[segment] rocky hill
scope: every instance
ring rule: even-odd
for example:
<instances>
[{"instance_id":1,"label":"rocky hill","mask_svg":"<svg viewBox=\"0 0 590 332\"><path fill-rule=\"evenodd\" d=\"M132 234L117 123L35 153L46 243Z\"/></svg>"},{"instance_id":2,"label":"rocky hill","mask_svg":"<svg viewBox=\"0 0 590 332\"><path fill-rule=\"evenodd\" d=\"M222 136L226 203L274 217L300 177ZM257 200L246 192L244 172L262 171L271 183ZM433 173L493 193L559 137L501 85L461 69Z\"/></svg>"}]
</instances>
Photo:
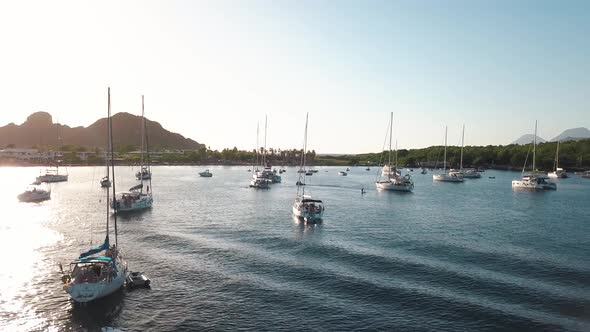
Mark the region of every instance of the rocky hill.
<instances>
[{"instance_id":1,"label":"rocky hill","mask_svg":"<svg viewBox=\"0 0 590 332\"><path fill-rule=\"evenodd\" d=\"M512 144L524 145L529 144L533 142L534 136L533 134L525 134L516 140L511 143ZM543 143L547 141L538 136L537 137L537 143Z\"/></svg>"},{"instance_id":2,"label":"rocky hill","mask_svg":"<svg viewBox=\"0 0 590 332\"><path fill-rule=\"evenodd\" d=\"M51 114L44 112L37 112L30 115L24 123L20 125L12 123L0 128L0 149L12 143L17 147L29 148L35 146L58 146L58 133L62 140L61 145L76 145L91 148L97 147L102 148L107 144L107 118L100 119L88 127L72 127L54 123ZM198 149L205 146L204 145L176 133L171 132L165 129L157 122L146 119L146 124L150 149ZM131 145L137 147L141 145L140 129L141 117L124 112L113 115L113 134L114 146Z\"/></svg>"},{"instance_id":3,"label":"rocky hill","mask_svg":"<svg viewBox=\"0 0 590 332\"><path fill-rule=\"evenodd\" d=\"M568 129L564 131L559 135L552 139L551 141L561 141L576 140L590 138L590 132L587 128L581 127L579 128L574 128Z\"/></svg>"}]
</instances>

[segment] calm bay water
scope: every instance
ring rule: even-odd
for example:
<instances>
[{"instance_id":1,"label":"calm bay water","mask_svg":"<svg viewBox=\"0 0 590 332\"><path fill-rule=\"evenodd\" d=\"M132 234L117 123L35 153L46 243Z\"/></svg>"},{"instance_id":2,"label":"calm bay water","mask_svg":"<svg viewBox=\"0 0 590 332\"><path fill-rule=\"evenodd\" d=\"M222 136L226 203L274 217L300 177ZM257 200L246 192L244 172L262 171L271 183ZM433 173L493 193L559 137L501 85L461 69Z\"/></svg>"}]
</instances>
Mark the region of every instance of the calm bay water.
<instances>
[{"instance_id":1,"label":"calm bay water","mask_svg":"<svg viewBox=\"0 0 590 332\"><path fill-rule=\"evenodd\" d=\"M481 178L460 184L432 182L432 176L412 172L416 183L414 194L403 194L374 191L375 169L353 168L347 177L337 176L338 167L319 168L307 189L326 203L324 223L308 226L293 221L290 208L295 195L296 169L288 167L281 183L264 192L248 188L247 167L210 167L213 178L197 177L204 167L154 167L153 174L154 208L146 212L119 218L119 243L132 271L144 271L152 280L152 290L123 291L89 306L74 306L62 288L58 263L67 263L89 247L104 240L105 196L97 181L103 176L104 168L85 167L69 168L70 182L52 185L52 200L38 204L17 203L16 196L39 172L38 168L0 168L3 189L0 193L0 250L3 262L0 272L0 330L99 330L106 326L128 331L234 330L359 330L458 331L508 330L517 331L590 331L590 180L575 177L558 181L557 192L512 192L510 181L519 173L488 171ZM117 167L117 185L122 191L135 183L132 167ZM369 191L361 196L361 186Z\"/></svg>"}]
</instances>

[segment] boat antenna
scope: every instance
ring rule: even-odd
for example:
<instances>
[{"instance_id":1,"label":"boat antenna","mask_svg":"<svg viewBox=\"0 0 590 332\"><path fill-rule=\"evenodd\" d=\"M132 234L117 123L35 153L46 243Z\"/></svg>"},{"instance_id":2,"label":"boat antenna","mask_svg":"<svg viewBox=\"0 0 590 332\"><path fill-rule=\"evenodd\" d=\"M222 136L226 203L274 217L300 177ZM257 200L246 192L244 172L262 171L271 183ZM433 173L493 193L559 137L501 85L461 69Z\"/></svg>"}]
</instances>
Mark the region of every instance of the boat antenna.
<instances>
[{"instance_id":1,"label":"boat antenna","mask_svg":"<svg viewBox=\"0 0 590 332\"><path fill-rule=\"evenodd\" d=\"M113 146L112 141L113 143L113 137L112 122L111 115L110 92L110 87L109 89L109 105L108 114L109 118L110 146L110 152L109 150L112 175L112 185L113 203L117 202L116 201L115 196L116 195L115 174ZM115 246L119 247L118 246L118 241L117 218L117 214L116 211L113 215L113 219L115 228Z\"/></svg>"}]
</instances>

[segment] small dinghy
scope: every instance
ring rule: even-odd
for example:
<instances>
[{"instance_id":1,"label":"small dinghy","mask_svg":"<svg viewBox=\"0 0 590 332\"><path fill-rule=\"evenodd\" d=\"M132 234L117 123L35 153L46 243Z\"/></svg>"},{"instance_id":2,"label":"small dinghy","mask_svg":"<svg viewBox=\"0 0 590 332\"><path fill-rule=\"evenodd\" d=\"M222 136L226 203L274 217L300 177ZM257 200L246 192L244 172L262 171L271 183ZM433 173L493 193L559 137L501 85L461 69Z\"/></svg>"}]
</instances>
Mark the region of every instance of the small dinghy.
<instances>
[{"instance_id":1,"label":"small dinghy","mask_svg":"<svg viewBox=\"0 0 590 332\"><path fill-rule=\"evenodd\" d=\"M140 288L138 287L149 288L150 286L150 279L141 272L133 272L129 273L126 279L126 283L127 287L132 288Z\"/></svg>"}]
</instances>

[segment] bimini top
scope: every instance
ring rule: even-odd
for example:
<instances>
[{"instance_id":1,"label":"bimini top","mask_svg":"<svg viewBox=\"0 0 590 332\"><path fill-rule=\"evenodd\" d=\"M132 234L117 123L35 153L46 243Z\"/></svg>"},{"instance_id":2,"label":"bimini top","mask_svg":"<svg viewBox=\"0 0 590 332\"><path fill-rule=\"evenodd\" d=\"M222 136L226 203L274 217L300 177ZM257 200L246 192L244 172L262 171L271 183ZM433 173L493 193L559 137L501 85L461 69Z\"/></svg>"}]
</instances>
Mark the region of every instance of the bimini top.
<instances>
[{"instance_id":1,"label":"bimini top","mask_svg":"<svg viewBox=\"0 0 590 332\"><path fill-rule=\"evenodd\" d=\"M78 259L73 261L72 263L84 263L101 262L107 264L113 263L112 262L112 257L104 256L90 256L81 258Z\"/></svg>"},{"instance_id":2,"label":"bimini top","mask_svg":"<svg viewBox=\"0 0 590 332\"><path fill-rule=\"evenodd\" d=\"M304 203L323 203L322 200L313 199L305 198L301 201Z\"/></svg>"}]
</instances>

